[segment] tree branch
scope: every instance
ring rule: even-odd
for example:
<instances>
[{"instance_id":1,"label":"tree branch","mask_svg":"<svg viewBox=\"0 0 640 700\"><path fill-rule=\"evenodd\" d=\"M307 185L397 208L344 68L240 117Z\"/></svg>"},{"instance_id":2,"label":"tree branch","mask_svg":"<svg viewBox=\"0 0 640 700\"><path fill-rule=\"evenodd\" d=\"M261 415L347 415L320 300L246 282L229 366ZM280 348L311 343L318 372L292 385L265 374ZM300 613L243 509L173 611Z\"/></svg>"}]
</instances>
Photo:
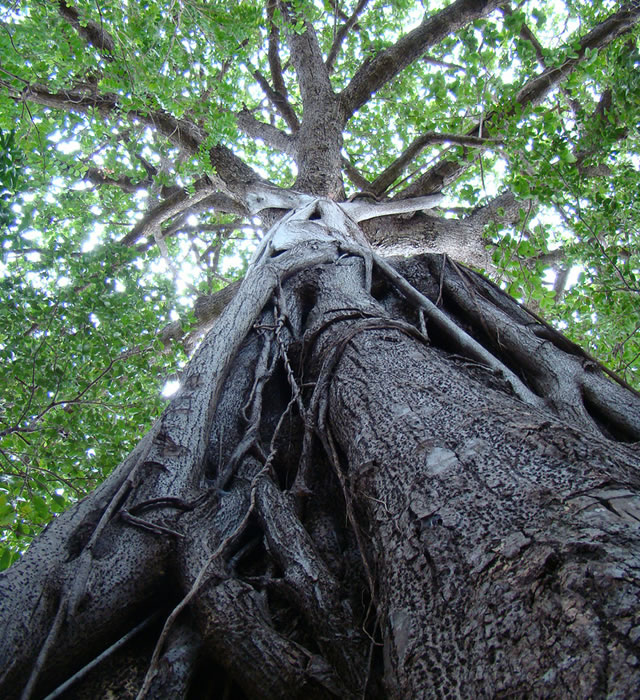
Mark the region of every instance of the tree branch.
<instances>
[{"instance_id":1,"label":"tree branch","mask_svg":"<svg viewBox=\"0 0 640 700\"><path fill-rule=\"evenodd\" d=\"M115 42L112 36L104 28L94 21L84 18L81 19L78 11L67 3L66 0L59 0L58 5L59 14L67 21L88 44L94 46L104 60L111 63L114 59L115 47Z\"/></svg>"},{"instance_id":2,"label":"tree branch","mask_svg":"<svg viewBox=\"0 0 640 700\"><path fill-rule=\"evenodd\" d=\"M356 23L358 17L365 8L369 1L370 0L359 0L357 5L352 14L340 28L336 34L325 63L327 71L330 75L333 71L335 61L339 50L344 39L347 34Z\"/></svg>"},{"instance_id":3,"label":"tree branch","mask_svg":"<svg viewBox=\"0 0 640 700\"><path fill-rule=\"evenodd\" d=\"M394 45L379 53L372 60L366 60L358 70L349 84L340 95L343 123L347 122L353 114L369 100L372 95L442 39L472 21L487 15L499 5L501 0L457 0L436 14L425 18L419 27L399 39Z\"/></svg>"},{"instance_id":4,"label":"tree branch","mask_svg":"<svg viewBox=\"0 0 640 700\"><path fill-rule=\"evenodd\" d=\"M195 192L190 196L184 189L169 197L149 211L137 225L125 236L120 241L121 245L130 246L143 237L152 237L162 223L176 215L181 213L190 207L215 194L220 201L216 208L224 210L225 205L232 204L236 210L239 205L226 195L219 192L219 186L208 177L204 176L194 183Z\"/></svg>"},{"instance_id":5,"label":"tree branch","mask_svg":"<svg viewBox=\"0 0 640 700\"><path fill-rule=\"evenodd\" d=\"M294 133L300 125L297 117L287 99L277 91L273 89L265 77L259 71L255 70L252 74L269 100L287 123Z\"/></svg>"},{"instance_id":6,"label":"tree branch","mask_svg":"<svg viewBox=\"0 0 640 700\"><path fill-rule=\"evenodd\" d=\"M538 63L544 71L548 68L544 53L544 49L531 29L524 23L521 26L519 34L521 38L530 43L534 49ZM576 117L580 111L580 106L577 100L573 99L570 94L565 88L561 88ZM509 4L505 4L499 8L505 17L509 17L513 15L513 10Z\"/></svg>"},{"instance_id":7,"label":"tree branch","mask_svg":"<svg viewBox=\"0 0 640 700\"><path fill-rule=\"evenodd\" d=\"M277 150L290 156L295 157L297 153L297 142L296 138L284 132L270 124L260 121L254 117L248 109L244 109L236 115L237 123L241 130L253 139L260 139Z\"/></svg>"},{"instance_id":8,"label":"tree branch","mask_svg":"<svg viewBox=\"0 0 640 700\"><path fill-rule=\"evenodd\" d=\"M597 25L580 40L580 46L574 57L569 58L559 67L548 68L541 74L527 83L520 91L516 99L518 104L523 105L527 104L536 105L548 94L549 90L570 74L585 57L587 49L591 51L605 47L619 37L634 28L640 17L640 1L632 0L615 13Z\"/></svg>"},{"instance_id":9,"label":"tree branch","mask_svg":"<svg viewBox=\"0 0 640 700\"><path fill-rule=\"evenodd\" d=\"M113 178L108 176L101 170L97 168L89 168L86 173L84 179L98 186L105 185L115 186L128 193L134 193L151 185L152 181L150 177L135 182L128 176L121 176L117 178Z\"/></svg>"},{"instance_id":10,"label":"tree branch","mask_svg":"<svg viewBox=\"0 0 640 700\"><path fill-rule=\"evenodd\" d=\"M519 209L530 208L534 204L529 200L525 201L517 200L514 194L509 190L495 197L486 204L476 208L465 218L466 222L481 229L491 221L498 221L513 224L519 221ZM498 209L504 210L499 216Z\"/></svg>"},{"instance_id":11,"label":"tree branch","mask_svg":"<svg viewBox=\"0 0 640 700\"><path fill-rule=\"evenodd\" d=\"M348 158L344 157L342 159L342 166L344 171L353 184L362 191L367 191L371 192L371 184L359 171L351 162Z\"/></svg>"},{"instance_id":12,"label":"tree branch","mask_svg":"<svg viewBox=\"0 0 640 700\"><path fill-rule=\"evenodd\" d=\"M311 23L305 21L305 30L300 34L290 28L287 38L292 60L298 80L303 104L303 119L298 138L298 157L297 162L299 174L295 186L299 189L318 195L339 199L343 196L341 169L342 129L340 125L338 100L331 86L316 34ZM280 8L291 23L293 14L291 8L285 3L281 1Z\"/></svg>"},{"instance_id":13,"label":"tree branch","mask_svg":"<svg viewBox=\"0 0 640 700\"><path fill-rule=\"evenodd\" d=\"M585 165L585 161L602 150L604 144L602 140L594 136L594 132L597 134L603 125L603 121L612 111L612 90L608 88L603 92L597 105L585 122L588 126L587 133L583 133L582 138L576 145L573 151L576 158L576 167L581 175L585 177L609 177L612 173L611 168L605 163L598 163L594 165ZM629 131L625 128L616 129L614 140L618 141L627 137ZM588 129L593 129L592 134L588 133Z\"/></svg>"},{"instance_id":14,"label":"tree branch","mask_svg":"<svg viewBox=\"0 0 640 700\"><path fill-rule=\"evenodd\" d=\"M279 51L280 40L278 27L273 20L273 15L277 4L277 0L268 0L267 5L267 16L270 24L269 29L268 56L270 71L274 89L273 94L270 98L294 134L299 129L300 123L295 113L288 100L288 92L284 80Z\"/></svg>"},{"instance_id":15,"label":"tree branch","mask_svg":"<svg viewBox=\"0 0 640 700\"><path fill-rule=\"evenodd\" d=\"M290 30L287 37L293 63L298 80L303 104L303 110L311 110L326 102L328 97L334 98L333 92L314 28L309 22L305 22L305 31L300 33ZM289 20L293 21L290 10L282 3Z\"/></svg>"},{"instance_id":16,"label":"tree branch","mask_svg":"<svg viewBox=\"0 0 640 700\"><path fill-rule=\"evenodd\" d=\"M117 95L110 93L89 95L84 92L69 90L53 93L44 86L37 84L32 84L27 86L13 98L21 102L29 101L47 107L84 114L88 114L95 110L103 117L108 116L119 110L120 106ZM138 110L129 110L126 116L152 128L164 136L174 145L192 155L196 153L205 136L204 131L191 122L175 118L162 110L157 110L150 112L142 112Z\"/></svg>"},{"instance_id":17,"label":"tree branch","mask_svg":"<svg viewBox=\"0 0 640 700\"><path fill-rule=\"evenodd\" d=\"M579 48L572 57L568 59L560 66L546 69L542 73L528 81L517 94L515 102L521 107L538 105L550 91L563 80L584 60L587 50L591 51L603 48L619 37L633 29L640 19L640 2L634 0L596 26L581 39ZM412 197L439 191L458 178L469 166L469 162L459 162L446 159L437 164L403 191L401 197ZM483 129L489 128L496 116L510 115L514 108L510 107L502 113L495 110L487 115L482 124ZM468 135L478 136L480 131L480 122L469 131Z\"/></svg>"},{"instance_id":18,"label":"tree branch","mask_svg":"<svg viewBox=\"0 0 640 700\"><path fill-rule=\"evenodd\" d=\"M117 95L107 93L90 95L76 91L62 91L58 93L51 93L46 87L37 84L28 86L12 97L21 102L29 101L47 107L86 114L96 111L104 118L115 114L120 108ZM206 138L206 132L191 121L176 118L162 110L143 112L136 110L129 110L125 115L130 119L150 127L165 137L171 143L191 155L195 155ZM224 189L224 184L234 190L235 195L244 196L248 184L265 181L239 158L223 145L219 144L210 149L209 154L211 165L216 171L219 189ZM229 205L228 197L222 205L222 210ZM238 211L237 203L231 211Z\"/></svg>"},{"instance_id":19,"label":"tree branch","mask_svg":"<svg viewBox=\"0 0 640 700\"><path fill-rule=\"evenodd\" d=\"M412 162L426 146L436 143L450 143L483 148L489 148L502 143L502 139L484 138L467 134L462 135L431 132L427 132L414 140L400 156L377 177L371 185L371 191L377 195L381 195L401 174L406 167Z\"/></svg>"}]
</instances>

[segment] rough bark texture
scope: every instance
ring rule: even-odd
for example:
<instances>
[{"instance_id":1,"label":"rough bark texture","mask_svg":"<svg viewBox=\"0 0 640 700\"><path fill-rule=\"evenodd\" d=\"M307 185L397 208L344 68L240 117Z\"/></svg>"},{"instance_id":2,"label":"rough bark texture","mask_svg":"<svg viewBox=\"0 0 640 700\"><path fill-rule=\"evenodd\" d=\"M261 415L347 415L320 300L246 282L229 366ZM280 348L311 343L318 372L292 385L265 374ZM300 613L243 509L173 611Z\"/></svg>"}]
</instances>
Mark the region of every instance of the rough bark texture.
<instances>
[{"instance_id":1,"label":"rough bark texture","mask_svg":"<svg viewBox=\"0 0 640 700\"><path fill-rule=\"evenodd\" d=\"M359 1L324 59L313 27L297 2L267 1L269 78L255 71L257 82L291 134L241 111L240 128L294 156L299 175L293 190L278 190L221 143L208 150L214 175L200 177L189 191L173 186L121 242L129 246L153 236L157 246L194 212L207 207L242 216L259 213L270 230L241 285L198 304L203 325L215 321L184 373L181 389L147 436L100 488L50 524L19 563L0 575L0 696L4 698L224 698L635 697L640 686L639 645L640 398L569 341L453 257L487 268L481 230L491 220L517 221L521 205L507 192L459 222L426 213L441 189L458 178L472 160L443 159L399 192L394 202L343 202L344 125L372 96L443 38L498 8L498 0L455 0L358 66L337 95L329 81L341 42L367 4ZM9 92L16 101L144 125L189 157L210 141L204 126L160 110L122 110L118 96L27 83ZM536 104L593 50L604 48L638 23L640 4L633 0L584 35L574 58L523 83L517 99L521 106ZM482 149L498 115L510 116L497 106L480 124L455 138L423 133L370 185L374 195L383 195L431 138ZM59 15L110 64L119 44L101 26L60 1ZM298 83L302 115L290 104L278 47L282 33ZM434 252L389 265L371 247ZM92 172L92 181L130 191L132 179ZM354 184L368 184L354 167L346 163Z\"/></svg>"},{"instance_id":2,"label":"rough bark texture","mask_svg":"<svg viewBox=\"0 0 640 700\"><path fill-rule=\"evenodd\" d=\"M2 574L2 697L181 697L340 698L477 697L631 697L640 685L638 607L640 492L637 445L640 434L640 399L608 378L583 353L480 276L436 254L395 262L393 268L372 254L360 232L333 201L305 202L273 228L242 286L205 339L185 375L183 388L137 449L96 493L56 519L17 565Z\"/></svg>"}]
</instances>

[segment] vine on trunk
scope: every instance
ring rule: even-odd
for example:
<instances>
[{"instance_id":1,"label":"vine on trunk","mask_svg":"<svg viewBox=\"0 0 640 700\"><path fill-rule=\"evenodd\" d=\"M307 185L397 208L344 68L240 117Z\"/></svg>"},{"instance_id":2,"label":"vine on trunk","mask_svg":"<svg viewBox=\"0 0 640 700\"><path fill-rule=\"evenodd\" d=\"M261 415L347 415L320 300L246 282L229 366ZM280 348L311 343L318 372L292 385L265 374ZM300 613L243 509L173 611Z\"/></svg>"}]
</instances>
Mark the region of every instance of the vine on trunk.
<instances>
[{"instance_id":1,"label":"vine on trunk","mask_svg":"<svg viewBox=\"0 0 640 700\"><path fill-rule=\"evenodd\" d=\"M37 654L22 646L16 650L14 676L10 667L2 682L10 697L16 682L23 682L22 700L29 700L39 688L51 687L59 661L70 644L98 644L86 622L94 616L115 635L122 629L112 613L120 606L143 610L169 577L185 593L172 602L137 697L141 699L176 690L162 674L163 662L185 644L178 622L190 611L199 621L195 646L216 659L249 694L259 692L265 697L291 696L380 697L382 680L379 654L388 606L359 492L330 416L332 380L346 352L363 335L397 334L462 357L489 375L491 384L551 421L558 417L571 420L583 432L634 440L640 439L639 397L609 381L592 361L563 347L560 338L481 277L438 256L424 257L430 278L410 281L415 263L393 263L376 256L353 220L334 201L306 198L302 206L286 215L267 235L243 284L196 353L184 377L183 386L146 438L100 490L52 525L40 540L45 549L52 538L61 538L50 571L39 571L44 599L32 602L31 638ZM81 669L50 694L54 697L85 674ZM110 585L123 586L100 603L97 594ZM38 567L37 551L20 565L31 571ZM112 585L105 579L115 561L120 567ZM13 586L10 604L20 605L20 594ZM181 679L183 694L192 676L192 669ZM342 505L329 509L328 500L338 498ZM24 669L35 654L32 668L25 680ZM345 522L337 527L336 512L344 513ZM121 638L127 641L139 628L138 624ZM237 411L237 396L245 396L242 411Z\"/></svg>"}]
</instances>

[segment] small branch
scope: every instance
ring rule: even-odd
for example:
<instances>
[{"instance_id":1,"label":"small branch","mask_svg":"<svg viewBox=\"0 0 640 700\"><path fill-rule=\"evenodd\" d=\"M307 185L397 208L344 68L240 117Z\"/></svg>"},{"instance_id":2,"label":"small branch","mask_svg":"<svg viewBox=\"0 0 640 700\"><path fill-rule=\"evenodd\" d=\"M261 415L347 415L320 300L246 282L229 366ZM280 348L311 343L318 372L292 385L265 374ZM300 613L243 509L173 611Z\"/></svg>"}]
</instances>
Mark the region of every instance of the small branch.
<instances>
[{"instance_id":1,"label":"small branch","mask_svg":"<svg viewBox=\"0 0 640 700\"><path fill-rule=\"evenodd\" d=\"M297 131L300 125L299 121L287 99L278 92L272 88L268 81L260 72L256 70L253 75L267 97L294 133Z\"/></svg>"},{"instance_id":2,"label":"small branch","mask_svg":"<svg viewBox=\"0 0 640 700\"><path fill-rule=\"evenodd\" d=\"M501 139L483 137L467 134L456 134L428 132L416 138L399 157L376 178L371 185L371 191L378 195L383 194L386 190L402 173L407 166L430 144L443 143L456 144L481 148L491 148L503 143Z\"/></svg>"},{"instance_id":3,"label":"small branch","mask_svg":"<svg viewBox=\"0 0 640 700\"><path fill-rule=\"evenodd\" d=\"M123 352L116 358L110 361L109 365L99 373L97 377L88 384L71 399L57 399L57 393L48 405L36 416L32 419L27 427L21 429L20 424L24 419L32 400L36 388L35 379L35 365L37 354L42 346L41 344L34 355L32 374L32 384L30 388L30 398L26 409L16 423L11 427L0 431L0 438L10 434L17 434L25 432L35 432L37 424L45 415L56 407L77 404L86 402L81 401L82 397L106 375L110 372L113 367L117 362L128 358L141 352L139 348Z\"/></svg>"},{"instance_id":4,"label":"small branch","mask_svg":"<svg viewBox=\"0 0 640 700\"><path fill-rule=\"evenodd\" d=\"M237 123L241 130L253 139L260 139L277 150L295 158L297 151L297 142L295 138L272 125L258 120L253 116L249 110L244 109L236 115Z\"/></svg>"},{"instance_id":5,"label":"small branch","mask_svg":"<svg viewBox=\"0 0 640 700\"><path fill-rule=\"evenodd\" d=\"M605 163L598 163L594 165L585 165L585 160L602 150L605 145L601 139L594 138L593 134L598 134L606 119L610 119L613 113L612 96L612 88L608 88L603 91L596 107L586 120L586 127L583 131L583 141L591 140L591 144L581 148L581 142L577 143L573 151L576 158L575 166L583 177L609 177L613 174L611 168ZM622 140L628 136L628 131L625 127L616 130L614 137L615 141Z\"/></svg>"},{"instance_id":6,"label":"small branch","mask_svg":"<svg viewBox=\"0 0 640 700\"><path fill-rule=\"evenodd\" d=\"M362 191L372 191L371 184L359 171L346 157L342 157L342 163L343 169L353 184Z\"/></svg>"},{"instance_id":7,"label":"small branch","mask_svg":"<svg viewBox=\"0 0 640 700\"><path fill-rule=\"evenodd\" d=\"M525 40L531 43L535 51L538 63L543 70L547 70L547 64L544 55L544 49L533 32L527 25L523 23L520 30L520 37ZM580 112L580 105L578 101L572 98L569 92L566 88L562 87L561 89L573 111L576 118ZM505 3L500 9L505 16L510 16L514 13L509 5Z\"/></svg>"},{"instance_id":8,"label":"small branch","mask_svg":"<svg viewBox=\"0 0 640 700\"><path fill-rule=\"evenodd\" d=\"M423 59L427 64L432 65L438 67L442 67L447 69L461 72L466 73L466 67L456 64L436 59L424 55Z\"/></svg>"},{"instance_id":9,"label":"small branch","mask_svg":"<svg viewBox=\"0 0 640 700\"><path fill-rule=\"evenodd\" d=\"M506 191L491 200L485 204L474 209L464 220L480 229L491 221L498 221L513 224L519 222L519 213L521 209L527 208L530 212L535 202L528 200L517 200L512 191ZM505 210L499 217L498 214L499 209Z\"/></svg>"},{"instance_id":10,"label":"small branch","mask_svg":"<svg viewBox=\"0 0 640 700\"><path fill-rule=\"evenodd\" d=\"M149 181L158 174L158 170L155 166L150 163L140 154L136 152L136 157L140 162L147 173Z\"/></svg>"},{"instance_id":11,"label":"small branch","mask_svg":"<svg viewBox=\"0 0 640 700\"><path fill-rule=\"evenodd\" d=\"M555 303L561 302L565 292L571 268L569 267L561 267L556 270L556 278L553 285L554 297Z\"/></svg>"},{"instance_id":12,"label":"small branch","mask_svg":"<svg viewBox=\"0 0 640 700\"><path fill-rule=\"evenodd\" d=\"M219 183L212 181L209 176L205 176L194 183L195 192L190 196L187 191L182 190L169 197L151 209L135 227L119 241L122 245L131 246L143 237L150 238L154 236L154 232L158 230L161 224L211 196L216 195L218 209L224 212L225 206L232 206L237 211L238 202L226 195L219 192Z\"/></svg>"},{"instance_id":13,"label":"small branch","mask_svg":"<svg viewBox=\"0 0 640 700\"><path fill-rule=\"evenodd\" d=\"M569 75L585 58L587 49L594 50L603 48L620 36L632 30L636 25L640 17L640 3L634 0L596 26L580 40L580 46L573 57L568 59L560 66L548 69L526 83L517 94L516 103L522 107L539 104L551 90ZM445 159L438 163L410 185L402 192L402 196L416 196L441 190L459 177L470 165L469 161L461 162ZM496 109L485 116L483 123L484 130L490 129L494 119L499 116L509 116L513 111L513 107L501 113ZM479 136L480 123L469 131L468 135Z\"/></svg>"},{"instance_id":14,"label":"small branch","mask_svg":"<svg viewBox=\"0 0 640 700\"><path fill-rule=\"evenodd\" d=\"M110 177L100 170L96 168L89 168L85 174L84 179L98 186L105 185L115 186L128 193L134 193L151 185L152 183L151 179L149 178L135 182L128 176L122 176L115 178Z\"/></svg>"},{"instance_id":15,"label":"small branch","mask_svg":"<svg viewBox=\"0 0 640 700\"><path fill-rule=\"evenodd\" d=\"M280 39L278 27L273 20L273 16L276 5L276 0L268 0L267 5L267 15L270 23L269 30L268 57L270 69L271 77L274 87L273 94L270 98L272 102L294 134L299 129L300 123L295 113L288 100L288 92L284 80L279 51Z\"/></svg>"},{"instance_id":16,"label":"small branch","mask_svg":"<svg viewBox=\"0 0 640 700\"><path fill-rule=\"evenodd\" d=\"M636 0L632 0L615 13L611 15L597 25L581 39L575 57L567 59L561 66L547 69L541 74L527 83L520 91L516 99L519 104L538 104L548 93L550 89L572 72L584 58L588 49L592 51L607 46L617 38L633 29L636 25L640 17L640 3Z\"/></svg>"},{"instance_id":17,"label":"small branch","mask_svg":"<svg viewBox=\"0 0 640 700\"><path fill-rule=\"evenodd\" d=\"M332 73L334 69L334 64L343 41L347 34L356 23L358 17L368 4L369 0L359 0L352 14L340 28L335 35L334 40L330 49L325 63L328 74Z\"/></svg>"}]
</instances>

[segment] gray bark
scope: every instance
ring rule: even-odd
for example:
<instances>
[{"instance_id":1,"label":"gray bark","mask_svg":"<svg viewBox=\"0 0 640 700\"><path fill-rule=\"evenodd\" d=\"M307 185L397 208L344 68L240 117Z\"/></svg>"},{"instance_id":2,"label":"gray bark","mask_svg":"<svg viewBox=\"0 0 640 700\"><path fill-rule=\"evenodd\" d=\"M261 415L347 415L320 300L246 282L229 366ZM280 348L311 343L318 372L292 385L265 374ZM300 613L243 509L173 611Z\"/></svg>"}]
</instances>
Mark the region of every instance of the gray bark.
<instances>
[{"instance_id":1,"label":"gray bark","mask_svg":"<svg viewBox=\"0 0 640 700\"><path fill-rule=\"evenodd\" d=\"M94 494L54 520L20 562L1 575L0 691L5 698L45 697L65 683L65 697L159 697L343 698L474 697L631 697L639 688L638 603L640 492L637 443L640 438L640 398L603 374L595 362L478 275L437 254L386 264L373 255L362 233L335 202L308 198L272 229L240 289L207 336L183 378L183 388L135 451Z\"/></svg>"}]
</instances>

